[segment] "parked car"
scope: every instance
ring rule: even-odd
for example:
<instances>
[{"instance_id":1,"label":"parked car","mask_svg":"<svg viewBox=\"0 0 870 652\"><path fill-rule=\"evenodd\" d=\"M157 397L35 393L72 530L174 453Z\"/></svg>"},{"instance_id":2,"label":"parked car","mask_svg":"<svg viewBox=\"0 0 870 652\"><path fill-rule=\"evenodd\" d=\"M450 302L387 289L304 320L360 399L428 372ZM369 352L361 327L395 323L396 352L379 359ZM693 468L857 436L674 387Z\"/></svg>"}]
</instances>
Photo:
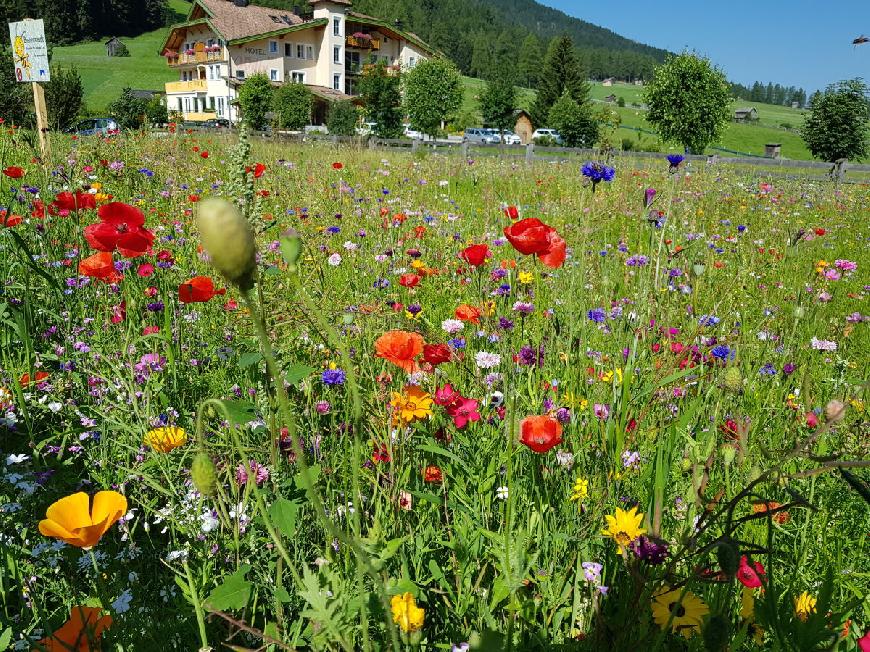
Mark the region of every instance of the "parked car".
<instances>
[{"instance_id":1,"label":"parked car","mask_svg":"<svg viewBox=\"0 0 870 652\"><path fill-rule=\"evenodd\" d=\"M500 142L500 139L497 133L490 129L480 128L467 128L464 133L463 141L471 143L490 144L496 144Z\"/></svg>"},{"instance_id":2,"label":"parked car","mask_svg":"<svg viewBox=\"0 0 870 652\"><path fill-rule=\"evenodd\" d=\"M71 133L80 136L85 136L98 135L105 136L117 133L121 130L115 119L107 118L91 118L79 122L74 126L67 130L67 133Z\"/></svg>"},{"instance_id":3,"label":"parked car","mask_svg":"<svg viewBox=\"0 0 870 652\"><path fill-rule=\"evenodd\" d=\"M403 133L405 137L410 138L416 140L421 140L424 138L424 134L422 132L412 129L411 124L405 124Z\"/></svg>"},{"instance_id":4,"label":"parked car","mask_svg":"<svg viewBox=\"0 0 870 652\"><path fill-rule=\"evenodd\" d=\"M534 142L538 142L538 139L554 141L557 145L563 145L563 140L559 132L553 129L547 129L543 128L535 130L532 137Z\"/></svg>"},{"instance_id":5,"label":"parked car","mask_svg":"<svg viewBox=\"0 0 870 652\"><path fill-rule=\"evenodd\" d=\"M203 122L201 126L208 128L230 128L230 122L228 119L220 118L212 118L214 119L209 119Z\"/></svg>"},{"instance_id":6,"label":"parked car","mask_svg":"<svg viewBox=\"0 0 870 652\"><path fill-rule=\"evenodd\" d=\"M522 144L521 138L512 131L509 130L502 133L502 139L505 144L510 145L518 145Z\"/></svg>"},{"instance_id":7,"label":"parked car","mask_svg":"<svg viewBox=\"0 0 870 652\"><path fill-rule=\"evenodd\" d=\"M356 128L356 133L361 136L368 136L374 133L377 127L377 122L365 122L360 126Z\"/></svg>"}]
</instances>

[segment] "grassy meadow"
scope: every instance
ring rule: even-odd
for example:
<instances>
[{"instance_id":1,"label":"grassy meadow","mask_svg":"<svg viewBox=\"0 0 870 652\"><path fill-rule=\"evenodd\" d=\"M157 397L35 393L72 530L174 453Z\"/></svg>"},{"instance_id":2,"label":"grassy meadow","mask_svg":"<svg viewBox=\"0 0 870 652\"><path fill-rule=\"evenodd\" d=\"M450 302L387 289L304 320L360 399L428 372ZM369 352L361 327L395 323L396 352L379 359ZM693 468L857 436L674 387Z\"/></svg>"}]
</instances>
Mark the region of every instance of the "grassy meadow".
<instances>
[{"instance_id":1,"label":"grassy meadow","mask_svg":"<svg viewBox=\"0 0 870 652\"><path fill-rule=\"evenodd\" d=\"M166 650L810 650L850 651L870 643L867 362L868 187L766 178L748 169L625 159L618 167L387 152L344 146L274 144L187 133L53 140L54 160L40 168L23 133L6 129L0 138L0 642L11 649Z\"/></svg>"}]
</instances>

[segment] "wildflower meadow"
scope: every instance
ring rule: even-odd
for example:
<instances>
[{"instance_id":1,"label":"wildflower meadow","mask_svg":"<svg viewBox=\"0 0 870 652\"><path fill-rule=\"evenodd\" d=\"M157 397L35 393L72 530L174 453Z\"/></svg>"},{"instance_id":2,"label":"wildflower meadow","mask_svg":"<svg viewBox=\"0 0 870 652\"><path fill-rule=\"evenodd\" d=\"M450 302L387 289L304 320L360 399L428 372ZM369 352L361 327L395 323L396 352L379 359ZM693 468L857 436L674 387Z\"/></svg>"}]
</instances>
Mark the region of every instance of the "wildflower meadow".
<instances>
[{"instance_id":1,"label":"wildflower meadow","mask_svg":"<svg viewBox=\"0 0 870 652\"><path fill-rule=\"evenodd\" d=\"M346 145L296 144L185 132L54 139L52 161L36 160L23 133L10 128L0 143L0 649L31 650L842 650L870 651L870 491L867 399L869 187L768 175L753 169L669 158L536 162L517 159L383 151Z\"/></svg>"}]
</instances>

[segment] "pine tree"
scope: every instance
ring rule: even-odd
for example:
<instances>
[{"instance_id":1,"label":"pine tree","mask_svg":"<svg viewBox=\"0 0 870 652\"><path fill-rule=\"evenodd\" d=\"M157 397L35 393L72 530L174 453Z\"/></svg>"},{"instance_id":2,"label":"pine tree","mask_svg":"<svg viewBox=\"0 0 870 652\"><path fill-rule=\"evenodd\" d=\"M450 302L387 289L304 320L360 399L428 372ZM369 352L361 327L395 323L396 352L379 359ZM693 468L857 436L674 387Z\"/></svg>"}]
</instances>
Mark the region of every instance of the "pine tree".
<instances>
[{"instance_id":1,"label":"pine tree","mask_svg":"<svg viewBox=\"0 0 870 652\"><path fill-rule=\"evenodd\" d=\"M590 88L583 70L580 67L573 44L569 37L563 36L553 40L549 46L540 81L536 100L532 112L534 125L541 127L546 125L551 107L565 92L581 106L587 102Z\"/></svg>"},{"instance_id":2,"label":"pine tree","mask_svg":"<svg viewBox=\"0 0 870 652\"><path fill-rule=\"evenodd\" d=\"M529 34L523 41L520 50L518 64L519 82L523 85L529 88L537 88L543 62L543 55L540 41L537 36L533 34Z\"/></svg>"}]
</instances>

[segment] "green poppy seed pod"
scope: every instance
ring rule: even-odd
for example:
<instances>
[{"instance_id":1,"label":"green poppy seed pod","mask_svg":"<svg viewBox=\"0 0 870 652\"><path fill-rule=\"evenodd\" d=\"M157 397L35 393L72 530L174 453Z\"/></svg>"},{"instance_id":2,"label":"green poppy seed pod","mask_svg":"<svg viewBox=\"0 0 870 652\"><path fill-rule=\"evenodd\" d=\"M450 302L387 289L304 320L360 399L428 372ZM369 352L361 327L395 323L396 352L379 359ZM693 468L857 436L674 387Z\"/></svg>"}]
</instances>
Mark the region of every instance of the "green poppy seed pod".
<instances>
[{"instance_id":1,"label":"green poppy seed pod","mask_svg":"<svg viewBox=\"0 0 870 652\"><path fill-rule=\"evenodd\" d=\"M301 256L303 246L301 238L295 229L288 229L281 234L279 239L282 256L288 266L288 270L292 273L296 272L298 260Z\"/></svg>"},{"instance_id":2,"label":"green poppy seed pod","mask_svg":"<svg viewBox=\"0 0 870 652\"><path fill-rule=\"evenodd\" d=\"M202 245L210 257L213 267L219 271L227 281L246 291L253 288L256 266L254 234L250 225L240 213L236 206L222 198L209 198L199 203L196 220Z\"/></svg>"},{"instance_id":3,"label":"green poppy seed pod","mask_svg":"<svg viewBox=\"0 0 870 652\"><path fill-rule=\"evenodd\" d=\"M735 393L741 393L743 380L739 368L732 366L725 369L721 379L722 387L728 391Z\"/></svg>"},{"instance_id":4,"label":"green poppy seed pod","mask_svg":"<svg viewBox=\"0 0 870 652\"><path fill-rule=\"evenodd\" d=\"M736 545L729 540L718 545L716 549L716 554L720 569L729 579L735 576L739 566L739 552Z\"/></svg>"},{"instance_id":5,"label":"green poppy seed pod","mask_svg":"<svg viewBox=\"0 0 870 652\"><path fill-rule=\"evenodd\" d=\"M204 496L210 496L215 493L217 482L217 471L213 462L206 452L199 452L195 456L191 465L191 478L196 489Z\"/></svg>"},{"instance_id":6,"label":"green poppy seed pod","mask_svg":"<svg viewBox=\"0 0 870 652\"><path fill-rule=\"evenodd\" d=\"M826 422L833 424L839 423L844 419L846 406L840 401L836 399L829 401L825 408L825 416Z\"/></svg>"},{"instance_id":7,"label":"green poppy seed pod","mask_svg":"<svg viewBox=\"0 0 870 652\"><path fill-rule=\"evenodd\" d=\"M715 614L710 616L703 630L703 639L706 652L721 652L727 648L730 641L730 624L728 620L721 615Z\"/></svg>"},{"instance_id":8,"label":"green poppy seed pod","mask_svg":"<svg viewBox=\"0 0 870 652\"><path fill-rule=\"evenodd\" d=\"M725 466L730 466L733 462L736 456L737 451L734 445L724 444L720 449L720 454L722 455L722 459Z\"/></svg>"}]
</instances>

